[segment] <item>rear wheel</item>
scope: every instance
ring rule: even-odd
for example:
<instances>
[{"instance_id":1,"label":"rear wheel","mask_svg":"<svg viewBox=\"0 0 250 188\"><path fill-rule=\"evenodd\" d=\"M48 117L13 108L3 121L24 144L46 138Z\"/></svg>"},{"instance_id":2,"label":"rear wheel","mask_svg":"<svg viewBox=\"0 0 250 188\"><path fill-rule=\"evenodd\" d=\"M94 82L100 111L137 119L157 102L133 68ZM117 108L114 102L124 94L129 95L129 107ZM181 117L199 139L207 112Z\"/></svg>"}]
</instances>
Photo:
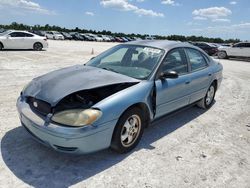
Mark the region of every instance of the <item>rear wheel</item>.
<instances>
[{"instance_id":1,"label":"rear wheel","mask_svg":"<svg viewBox=\"0 0 250 188\"><path fill-rule=\"evenodd\" d=\"M33 49L36 51L41 51L43 47L43 45L41 43L37 42L33 45Z\"/></svg>"},{"instance_id":2,"label":"rear wheel","mask_svg":"<svg viewBox=\"0 0 250 188\"><path fill-rule=\"evenodd\" d=\"M215 82L213 82L210 86L207 92L205 97L199 101L197 105L202 108L205 109L209 109L212 105L213 104L216 91L216 89Z\"/></svg>"},{"instance_id":3,"label":"rear wheel","mask_svg":"<svg viewBox=\"0 0 250 188\"><path fill-rule=\"evenodd\" d=\"M119 119L114 131L111 144L111 148L116 151L120 153L125 153L130 151L136 147L136 146L139 142L142 136L146 122L141 109L135 107L126 111Z\"/></svg>"},{"instance_id":4,"label":"rear wheel","mask_svg":"<svg viewBox=\"0 0 250 188\"><path fill-rule=\"evenodd\" d=\"M218 58L220 59L224 59L228 58L227 53L224 51L219 51L218 54Z\"/></svg>"},{"instance_id":5,"label":"rear wheel","mask_svg":"<svg viewBox=\"0 0 250 188\"><path fill-rule=\"evenodd\" d=\"M0 50L4 49L3 48L3 46L1 42L0 44Z\"/></svg>"}]
</instances>

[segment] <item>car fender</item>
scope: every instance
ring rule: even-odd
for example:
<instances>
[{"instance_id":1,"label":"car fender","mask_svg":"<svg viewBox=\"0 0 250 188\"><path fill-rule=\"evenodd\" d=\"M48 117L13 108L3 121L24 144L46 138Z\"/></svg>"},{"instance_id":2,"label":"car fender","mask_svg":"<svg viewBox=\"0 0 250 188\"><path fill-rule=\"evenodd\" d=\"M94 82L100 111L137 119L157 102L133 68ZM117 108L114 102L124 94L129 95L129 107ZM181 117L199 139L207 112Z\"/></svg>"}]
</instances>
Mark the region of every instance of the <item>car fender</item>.
<instances>
[{"instance_id":1,"label":"car fender","mask_svg":"<svg viewBox=\"0 0 250 188\"><path fill-rule=\"evenodd\" d=\"M152 81L143 81L139 83L126 89L112 95L106 98L93 106L92 108L96 108L101 110L102 114L102 116L99 120L94 123L97 125L99 125L119 118L123 113L125 111L130 107L136 104L141 103L145 104L147 107L149 111L150 119L153 119L154 115L154 106L153 104L155 99L154 98L152 94L152 92L154 88L154 82Z\"/></svg>"}]
</instances>

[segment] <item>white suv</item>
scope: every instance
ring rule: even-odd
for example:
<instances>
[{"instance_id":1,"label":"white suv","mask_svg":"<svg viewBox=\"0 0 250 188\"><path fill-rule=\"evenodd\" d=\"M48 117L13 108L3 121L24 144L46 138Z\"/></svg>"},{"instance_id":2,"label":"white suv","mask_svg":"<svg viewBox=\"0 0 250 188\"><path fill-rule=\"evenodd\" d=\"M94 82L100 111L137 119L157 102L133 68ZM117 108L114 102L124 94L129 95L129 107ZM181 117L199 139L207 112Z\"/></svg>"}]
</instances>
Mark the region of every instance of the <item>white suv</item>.
<instances>
[{"instance_id":1,"label":"white suv","mask_svg":"<svg viewBox=\"0 0 250 188\"><path fill-rule=\"evenodd\" d=\"M241 43L237 43L230 47L219 47L218 50L219 50L218 54L218 58L223 59L231 57L250 57L250 42L239 42Z\"/></svg>"}]
</instances>

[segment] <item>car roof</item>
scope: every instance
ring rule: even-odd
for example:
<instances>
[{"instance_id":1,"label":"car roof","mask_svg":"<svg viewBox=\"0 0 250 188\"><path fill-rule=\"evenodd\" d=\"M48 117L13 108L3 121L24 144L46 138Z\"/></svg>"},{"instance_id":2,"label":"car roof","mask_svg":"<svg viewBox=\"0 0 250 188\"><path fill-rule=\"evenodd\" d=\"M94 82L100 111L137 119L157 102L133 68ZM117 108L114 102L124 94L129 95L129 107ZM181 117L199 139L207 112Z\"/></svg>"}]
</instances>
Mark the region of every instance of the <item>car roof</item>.
<instances>
[{"instance_id":1,"label":"car roof","mask_svg":"<svg viewBox=\"0 0 250 188\"><path fill-rule=\"evenodd\" d=\"M180 47L189 47L196 48L196 47L186 42L175 41L163 40L137 40L139 41L135 41L124 43L127 44L138 45L149 46L157 48L159 48L163 49L167 51L173 48Z\"/></svg>"},{"instance_id":2,"label":"car roof","mask_svg":"<svg viewBox=\"0 0 250 188\"><path fill-rule=\"evenodd\" d=\"M34 33L28 31L22 30L6 30L10 33L15 32L19 32L26 33L38 36L39 35L37 35Z\"/></svg>"}]
</instances>

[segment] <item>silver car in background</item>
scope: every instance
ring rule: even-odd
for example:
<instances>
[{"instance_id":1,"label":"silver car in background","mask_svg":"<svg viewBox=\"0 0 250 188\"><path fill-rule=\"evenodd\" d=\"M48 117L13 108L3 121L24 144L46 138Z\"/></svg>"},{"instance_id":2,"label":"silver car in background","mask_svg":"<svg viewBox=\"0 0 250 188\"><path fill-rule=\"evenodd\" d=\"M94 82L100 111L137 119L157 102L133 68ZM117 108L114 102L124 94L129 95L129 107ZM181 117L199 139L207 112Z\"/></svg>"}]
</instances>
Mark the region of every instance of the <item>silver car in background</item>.
<instances>
[{"instance_id":1,"label":"silver car in background","mask_svg":"<svg viewBox=\"0 0 250 188\"><path fill-rule=\"evenodd\" d=\"M64 36L62 34L57 31L47 31L45 35L48 39L59 40L64 40Z\"/></svg>"},{"instance_id":2,"label":"silver car in background","mask_svg":"<svg viewBox=\"0 0 250 188\"><path fill-rule=\"evenodd\" d=\"M0 33L0 50L5 49L33 49L37 51L39 51L43 49L44 48L48 48L48 43L46 38L44 37L39 36L29 32L24 31L20 31L10 30L2 33Z\"/></svg>"}]
</instances>

